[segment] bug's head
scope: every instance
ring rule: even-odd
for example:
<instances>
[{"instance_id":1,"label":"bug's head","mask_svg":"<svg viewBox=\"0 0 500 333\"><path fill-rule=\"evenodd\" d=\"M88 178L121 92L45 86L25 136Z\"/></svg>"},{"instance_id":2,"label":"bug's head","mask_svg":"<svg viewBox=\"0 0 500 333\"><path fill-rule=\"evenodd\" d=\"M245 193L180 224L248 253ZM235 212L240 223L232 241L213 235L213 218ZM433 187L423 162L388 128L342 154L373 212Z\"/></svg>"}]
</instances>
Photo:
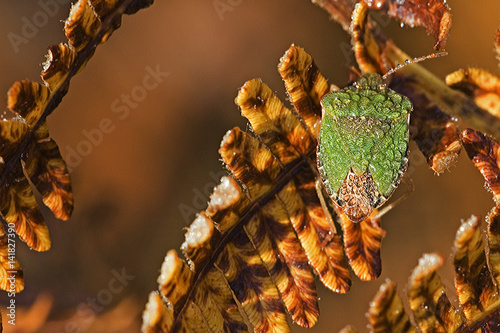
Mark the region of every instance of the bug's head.
<instances>
[{"instance_id":1,"label":"bug's head","mask_svg":"<svg viewBox=\"0 0 500 333\"><path fill-rule=\"evenodd\" d=\"M384 86L382 79L382 78L379 74L375 73L364 73L355 84L358 89L366 89L377 90L382 86Z\"/></svg>"}]
</instances>

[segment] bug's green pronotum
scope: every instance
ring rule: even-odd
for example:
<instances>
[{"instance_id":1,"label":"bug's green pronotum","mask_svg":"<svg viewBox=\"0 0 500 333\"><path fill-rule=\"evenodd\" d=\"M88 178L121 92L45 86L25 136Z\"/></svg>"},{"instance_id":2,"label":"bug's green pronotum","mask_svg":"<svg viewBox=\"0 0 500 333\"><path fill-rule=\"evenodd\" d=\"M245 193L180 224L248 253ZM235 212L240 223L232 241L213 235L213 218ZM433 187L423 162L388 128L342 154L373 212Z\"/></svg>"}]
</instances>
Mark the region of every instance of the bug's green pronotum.
<instances>
[{"instance_id":1,"label":"bug's green pronotum","mask_svg":"<svg viewBox=\"0 0 500 333\"><path fill-rule=\"evenodd\" d=\"M382 205L393 193L406 169L408 164L409 121L412 105L408 98L384 86L380 74L364 74L355 85L328 94L321 101L323 112L317 155L318 167L322 180L331 199L338 205L351 221L359 222L367 218L374 209Z\"/></svg>"}]
</instances>

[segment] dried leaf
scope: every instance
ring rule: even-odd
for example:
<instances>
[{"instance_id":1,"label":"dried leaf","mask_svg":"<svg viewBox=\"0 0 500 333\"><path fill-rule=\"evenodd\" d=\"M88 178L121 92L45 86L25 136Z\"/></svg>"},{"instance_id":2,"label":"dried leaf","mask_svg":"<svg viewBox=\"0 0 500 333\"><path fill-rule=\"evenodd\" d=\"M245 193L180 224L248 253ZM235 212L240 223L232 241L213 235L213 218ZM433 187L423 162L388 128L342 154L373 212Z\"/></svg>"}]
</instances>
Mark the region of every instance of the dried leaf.
<instances>
[{"instance_id":1,"label":"dried leaf","mask_svg":"<svg viewBox=\"0 0 500 333\"><path fill-rule=\"evenodd\" d=\"M474 100L478 106L487 111L496 118L500 118L500 78L492 74L485 70L477 68L467 68L458 70L446 76L446 84L451 87L459 90L474 99Z\"/></svg>"},{"instance_id":2,"label":"dried leaf","mask_svg":"<svg viewBox=\"0 0 500 333\"><path fill-rule=\"evenodd\" d=\"M307 258L296 236L281 202L277 200L272 200L254 217L250 220L245 229L254 246L257 250L272 279L276 284L288 312L294 321L303 327L312 327L318 319L319 311L316 288L313 276L309 267Z\"/></svg>"},{"instance_id":3,"label":"dried leaf","mask_svg":"<svg viewBox=\"0 0 500 333\"><path fill-rule=\"evenodd\" d=\"M497 286L500 285L500 211L498 207L494 207L487 217L488 226L487 233L489 251L487 252L488 256L488 260L493 276L493 277L496 282Z\"/></svg>"},{"instance_id":4,"label":"dried leaf","mask_svg":"<svg viewBox=\"0 0 500 333\"><path fill-rule=\"evenodd\" d=\"M402 301L396 290L396 284L388 279L380 288L376 296L370 304L368 315L369 327L375 333L381 333L390 332L394 333L413 332L417 332L411 324L408 316L404 310Z\"/></svg>"},{"instance_id":5,"label":"dried leaf","mask_svg":"<svg viewBox=\"0 0 500 333\"><path fill-rule=\"evenodd\" d=\"M452 306L436 271L443 263L443 257L438 254L426 254L419 260L419 264L414 270L409 280L408 297L417 327L422 332L497 332L499 327L500 301L496 281L498 277L498 231L499 210L495 208L488 218L488 239L489 247L484 245L480 231L480 222L478 217L474 216L462 223L457 233L455 241L455 257L454 261L456 293L461 307L457 310ZM415 332L417 328L410 325L400 299L396 294L394 283L389 282L382 286L370 306L369 315L370 324L375 331L383 332ZM405 325L404 329L392 327L401 318L400 325ZM487 254L490 261L489 266L486 258Z\"/></svg>"},{"instance_id":6,"label":"dried leaf","mask_svg":"<svg viewBox=\"0 0 500 333\"><path fill-rule=\"evenodd\" d=\"M311 1L324 9L331 15L332 19L338 22L342 27L346 31L348 31L351 24L351 15L354 9L356 1L352 0L338 0L334 1L328 0L313 0Z\"/></svg>"},{"instance_id":7,"label":"dried leaf","mask_svg":"<svg viewBox=\"0 0 500 333\"><path fill-rule=\"evenodd\" d=\"M454 245L456 249L455 254L454 265L456 274L455 283L459 302L468 321L475 320L485 315L484 311L489 309L495 303L499 304L500 299L496 285L493 282L493 278L486 262L486 254L479 227L481 222L477 216L473 216L463 223L457 233Z\"/></svg>"},{"instance_id":8,"label":"dried leaf","mask_svg":"<svg viewBox=\"0 0 500 333\"><path fill-rule=\"evenodd\" d=\"M445 292L445 288L440 279L436 271L439 268L443 265L444 259L440 254L433 253L431 254L426 254L419 260L419 264L413 271L409 280L408 297L410 308L413 312L415 321L419 329L423 332L454 332L461 326L462 322L460 314L451 304Z\"/></svg>"},{"instance_id":9,"label":"dried leaf","mask_svg":"<svg viewBox=\"0 0 500 333\"><path fill-rule=\"evenodd\" d=\"M329 87L327 81L321 74L312 57L299 47L292 45L282 58L278 66L278 70L284 82L291 101L295 109L300 115L312 136L317 137L318 126L322 113L320 103L321 99L329 92Z\"/></svg>"},{"instance_id":10,"label":"dried leaf","mask_svg":"<svg viewBox=\"0 0 500 333\"><path fill-rule=\"evenodd\" d=\"M0 209L3 219L28 246L38 251L47 251L51 244L48 230L31 188L29 179L42 196L43 203L60 219L68 220L73 210L73 198L69 174L56 143L50 138L46 118L58 106L68 89L71 78L83 68L94 52L97 44L106 40L114 29L119 28L119 21L124 12L133 12L152 4L152 0L102 1L85 1L81 0L73 5L64 29L70 45L62 44L49 47L47 58L42 73L43 84L26 80L15 82L8 92L8 108L16 114L15 119L0 121ZM16 265L20 273L16 276L18 292L23 287L22 272L16 260ZM0 251L0 260L4 265L7 261L7 251ZM7 286L6 275L0 274L0 288ZM2 228L2 235L6 234ZM99 12L94 11L99 7Z\"/></svg>"},{"instance_id":11,"label":"dried leaf","mask_svg":"<svg viewBox=\"0 0 500 333\"><path fill-rule=\"evenodd\" d=\"M14 236L13 232L6 234L3 226L0 230L0 288L9 292L14 292L16 293L22 291L24 287L23 271L19 263L13 254L15 249L12 245L15 245L15 240L8 235Z\"/></svg>"},{"instance_id":12,"label":"dried leaf","mask_svg":"<svg viewBox=\"0 0 500 333\"><path fill-rule=\"evenodd\" d=\"M389 16L397 18L403 23L411 27L418 26L422 26L426 28L427 32L433 36L436 40L434 45L434 49L439 50L444 49L451 26L451 13L446 1L442 0L408 0L404 1L390 0L363 0L370 8L385 11Z\"/></svg>"},{"instance_id":13,"label":"dried leaf","mask_svg":"<svg viewBox=\"0 0 500 333\"><path fill-rule=\"evenodd\" d=\"M1 213L8 225L13 228L20 238L32 248L39 251L44 251L50 249L50 240L47 227L40 212L30 185L23 172L22 165L16 151L23 149L22 146L29 134L28 126L23 122L14 120L0 122L0 156L2 156L4 163L0 165L0 173L2 174L3 184L0 189L0 193Z\"/></svg>"},{"instance_id":14,"label":"dried leaf","mask_svg":"<svg viewBox=\"0 0 500 333\"><path fill-rule=\"evenodd\" d=\"M356 4L356 5L352 15L352 21L349 29L352 39L351 43L353 47L355 58L362 73L380 73L384 72L381 57L381 51L384 47L381 42L374 39L373 32L373 26L368 19L368 6L363 2Z\"/></svg>"},{"instance_id":15,"label":"dried leaf","mask_svg":"<svg viewBox=\"0 0 500 333\"><path fill-rule=\"evenodd\" d=\"M339 333L355 333L357 332L355 328L353 326L349 325L345 327L340 330Z\"/></svg>"},{"instance_id":16,"label":"dried leaf","mask_svg":"<svg viewBox=\"0 0 500 333\"><path fill-rule=\"evenodd\" d=\"M316 190L317 173L315 160L317 133L320 123L320 100L330 89L310 56L293 44L281 60L279 69L295 110L287 109L268 86L256 79L248 81L240 90L235 102L252 127L252 135L235 128L225 134L219 150L223 161L233 177L223 177L211 196L208 208L199 214L188 229L182 247L187 263L170 252L166 257L173 256L175 264L162 267L162 277L159 281L161 294L168 303L165 308L156 304L157 298L153 297L145 314L143 331L154 331L168 326L169 331L236 332L251 330L259 332L289 331L284 311L289 313L294 322L304 327L314 326L319 314L316 290L310 268L316 273L327 287L337 292L348 292L351 283L341 241L334 224L329 221ZM353 224L339 211L339 223L343 230L345 251L350 264L357 276L364 280L370 280L379 276L381 271L380 246L385 233L380 227L380 221L373 216L359 224ZM428 135L434 140L427 151L435 169L440 170L449 166L449 160L455 160L460 148L456 127L449 117L445 116L427 99L415 93L417 102L431 120L419 120L423 123L436 122L432 131L419 133L423 142ZM391 296L387 304L381 295L380 302L374 302L371 321L380 331L390 328L396 331L415 331L406 315L396 315L387 309L387 315L380 315L379 310L389 304L401 314L402 302L395 295L394 286L388 286L383 294ZM434 283L434 289L426 289L427 278L422 275L414 275L414 299L420 298L424 291L436 296L442 289ZM453 309L444 298L438 298L432 304L437 321L453 317ZM423 304L421 300L413 303Z\"/></svg>"},{"instance_id":17,"label":"dried leaf","mask_svg":"<svg viewBox=\"0 0 500 333\"><path fill-rule=\"evenodd\" d=\"M317 176L310 168L298 173L296 188L292 185L286 189L280 197L283 202L287 202L294 203L295 209L290 211L291 221L309 260L309 263L324 285L331 290L338 293L347 293L350 289L351 284L350 275L344 253L340 236L336 234L334 227L330 225L319 200L317 196L316 185L310 179Z\"/></svg>"},{"instance_id":18,"label":"dried leaf","mask_svg":"<svg viewBox=\"0 0 500 333\"><path fill-rule=\"evenodd\" d=\"M423 92L416 87L410 79L399 76L395 76L391 82L391 88L408 97L412 102L414 108L410 118L410 133L411 137L417 144L419 149L427 159L428 164L437 174L441 174L455 164L462 147L456 122L447 114L441 111L436 104Z\"/></svg>"},{"instance_id":19,"label":"dried leaf","mask_svg":"<svg viewBox=\"0 0 500 333\"><path fill-rule=\"evenodd\" d=\"M338 214L340 223L344 232L344 242L345 252L351 267L356 275L362 280L368 281L376 279L380 276L382 267L380 253L382 239L385 235L385 231L380 226L380 219L373 218L378 214L378 210L375 209L369 217L360 223L354 223L339 209Z\"/></svg>"},{"instance_id":20,"label":"dried leaf","mask_svg":"<svg viewBox=\"0 0 500 333\"><path fill-rule=\"evenodd\" d=\"M172 309L167 307L163 302L161 298L157 292L151 292L148 299L147 306L143 314L143 322L141 331L146 333L161 332L169 332L171 328L171 324L173 321L173 313Z\"/></svg>"},{"instance_id":21,"label":"dried leaf","mask_svg":"<svg viewBox=\"0 0 500 333\"><path fill-rule=\"evenodd\" d=\"M245 233L239 233L232 238L230 243L225 246L220 255L216 264L219 267L234 293L236 298L241 305L246 315L251 326L255 332L289 332L289 328L286 320L286 315L276 285L272 280L258 253L256 251Z\"/></svg>"},{"instance_id":22,"label":"dried leaf","mask_svg":"<svg viewBox=\"0 0 500 333\"><path fill-rule=\"evenodd\" d=\"M337 292L347 292L350 285L348 272L339 238L331 235L331 227L328 223L316 194L315 186L311 181L316 175L307 169L300 174L296 176L296 180L285 188L279 195L279 199L288 207L288 213L291 221L309 261L315 271L326 286ZM297 158L307 153L315 143L315 138L302 127L298 118L282 104L266 85L256 79L246 83L241 89L236 102L240 107L243 114L249 119L253 130L284 166L288 165L292 158ZM293 45L285 55L279 67L292 100L301 113L306 115L304 120L312 132L318 121L318 108L320 97L325 93L327 88L326 81L319 73L310 56ZM297 70L297 65L308 70L302 78L298 75L304 71ZM307 87L306 83L316 82L313 86ZM271 114L271 120L266 113ZM278 120L282 125L276 124Z\"/></svg>"},{"instance_id":23,"label":"dried leaf","mask_svg":"<svg viewBox=\"0 0 500 333\"><path fill-rule=\"evenodd\" d=\"M472 129L465 129L462 133L462 139L463 145L469 157L473 163L478 169L485 179L487 188L492 192L494 201L498 204L500 203L500 184L499 153L499 146L498 142L488 137L483 134Z\"/></svg>"}]
</instances>

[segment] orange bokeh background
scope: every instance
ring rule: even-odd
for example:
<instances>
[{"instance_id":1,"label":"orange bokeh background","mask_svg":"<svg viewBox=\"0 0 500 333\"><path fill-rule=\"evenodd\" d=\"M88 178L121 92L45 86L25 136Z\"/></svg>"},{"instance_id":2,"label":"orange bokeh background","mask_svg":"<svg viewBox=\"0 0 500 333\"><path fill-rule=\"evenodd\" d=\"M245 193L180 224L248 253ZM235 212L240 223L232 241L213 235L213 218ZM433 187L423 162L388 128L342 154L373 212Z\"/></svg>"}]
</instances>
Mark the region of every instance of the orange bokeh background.
<instances>
[{"instance_id":1,"label":"orange bokeh background","mask_svg":"<svg viewBox=\"0 0 500 333\"><path fill-rule=\"evenodd\" d=\"M135 278L96 313L103 316L126 298L130 303L131 320L124 331L137 332L148 293L157 288L156 279L166 251L181 246L184 229L192 220L194 211L203 209L215 177L220 177L222 169L217 151L224 132L235 126L247 126L233 102L239 88L248 79L260 77L285 101L284 88L276 69L280 58L291 43L299 45L312 55L323 74L332 83L343 85L348 81L349 66L354 65L348 35L318 7L305 0L242 1L230 11L218 14L213 1L157 1L151 8L123 18L122 27L113 34L108 42L100 46L86 68L72 80L68 94L55 112L48 118L50 133L59 145L63 156L73 161L72 179L76 210L67 222L55 220L47 209L43 210L51 233L52 249L44 254L31 251L19 240L15 255L24 269L26 289L15 298L18 308L28 308L40 294L49 293L53 298L49 321L68 321L78 308L107 287L114 271L124 270ZM409 174L416 188L407 199L384 217L382 226L387 232L382 249L382 276L375 282L362 282L354 277L352 289L347 295L335 295L319 285L321 315L318 324L307 332L336 332L347 324L354 324L360 332L365 331L368 304L381 283L388 277L397 282L402 295L411 270L423 253L438 251L447 259L445 267L439 271L447 288L452 292L453 277L450 266L453 239L461 220L473 214L485 215L494 204L483 186L484 181L463 152L456 167L438 177L427 166L420 152L412 145ZM27 78L38 81L47 46L65 41L62 22L69 12L69 2L61 4L45 24L41 24L25 44L12 45L12 33L22 35L23 22L32 20L43 9L37 1L19 0L0 2L1 19L0 90L6 92L14 81ZM493 38L500 19L497 0L484 0L479 3L451 1L453 25L446 49L448 56L426 61L423 65L441 77L459 68L477 65L498 74ZM433 38L422 28L409 29L391 20L382 28L394 42L413 57L432 53ZM125 94L130 94L142 86L149 68L169 72L133 106L128 107L128 113L114 112ZM95 134L103 120L109 124L108 133ZM3 309L10 299L2 291L0 304ZM14 332L14 327L8 325L4 316L4 332ZM71 151L79 152L80 160L67 154ZM94 133L94 143L90 142L85 133ZM291 332L306 332L294 325ZM406 190L402 187L395 193L396 198ZM6 105L6 95L2 94L0 104ZM23 318L20 312L17 319L21 323Z\"/></svg>"}]
</instances>

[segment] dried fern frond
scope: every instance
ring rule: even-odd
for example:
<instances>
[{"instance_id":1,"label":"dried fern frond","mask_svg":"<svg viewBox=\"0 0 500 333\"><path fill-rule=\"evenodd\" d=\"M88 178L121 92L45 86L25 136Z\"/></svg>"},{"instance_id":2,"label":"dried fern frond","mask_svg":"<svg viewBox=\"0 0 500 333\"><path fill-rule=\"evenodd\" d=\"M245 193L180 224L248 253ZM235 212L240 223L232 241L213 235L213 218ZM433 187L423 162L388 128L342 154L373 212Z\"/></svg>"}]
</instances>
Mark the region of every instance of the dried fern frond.
<instances>
[{"instance_id":1,"label":"dried fern frond","mask_svg":"<svg viewBox=\"0 0 500 333\"><path fill-rule=\"evenodd\" d=\"M369 317L370 328L375 332L409 332L419 330L423 332L476 332L479 328L481 332L497 332L500 324L500 300L498 286L498 279L500 267L496 252L499 241L498 237L500 233L498 209L494 209L487 218L488 225L487 244L484 244L481 234L479 217L474 216L463 222L457 232L454 245L455 249L454 261L455 275L455 286L461 308L457 309L451 304L436 270L442 266L444 261L443 257L437 253L426 254L420 259L409 280L408 287L408 299L416 326L412 325L409 321L396 290L394 282L388 281L382 286L370 306Z\"/></svg>"},{"instance_id":2,"label":"dried fern frond","mask_svg":"<svg viewBox=\"0 0 500 333\"><path fill-rule=\"evenodd\" d=\"M226 166L234 178L225 176L213 192L207 210L199 214L186 233L186 240L182 247L188 263L179 259L173 250L167 254L159 280L161 295L168 305L162 304L156 294L152 294L143 318L143 332L180 331L245 332L249 327L256 332L289 332L285 311L289 313L293 321L304 327L311 327L316 323L319 313L316 288L311 269L317 274L325 286L337 292L348 292L350 285L349 272L344 257L341 241L326 217L316 192L317 173L315 168L316 128L321 112L319 101L330 89L308 53L293 45L281 60L279 71L284 80L296 113L286 108L267 85L258 80L248 81L241 89L236 101L252 126L254 136L235 128L225 134L219 151Z\"/></svg>"},{"instance_id":3,"label":"dried fern frond","mask_svg":"<svg viewBox=\"0 0 500 333\"><path fill-rule=\"evenodd\" d=\"M8 241L15 233L30 247L38 251L47 251L50 247L51 243L47 226L37 204L30 182L41 195L44 203L58 219L67 220L73 211L73 197L68 170L57 145L50 137L46 119L57 107L68 90L71 78L82 70L95 51L97 45L107 40L112 32L120 26L122 14L131 14L152 4L152 0L105 1L101 0L87 1L81 0L73 5L69 16L65 24L65 33L69 43L50 46L48 50L47 59L43 66L42 76L43 84L27 80L15 82L8 92L8 108L17 115L12 119L0 121L0 210L3 222L9 227L9 234L5 233L4 225L0 227L0 288L10 290L6 279L11 274L15 274L15 293L24 288L23 274L18 262L8 255Z\"/></svg>"},{"instance_id":4,"label":"dried fern frond","mask_svg":"<svg viewBox=\"0 0 500 333\"><path fill-rule=\"evenodd\" d=\"M143 317L143 332L170 331L247 331L247 326L257 332L289 332L285 311L289 313L293 321L303 327L313 327L319 315L316 290L311 269L329 289L341 293L348 292L351 283L340 236L325 214L316 190L317 173L315 160L317 127L321 110L318 102L330 89L309 55L293 44L283 57L278 68L294 107L293 111L285 107L268 86L258 80L248 81L241 89L236 101L251 124L253 136L235 127L224 136L219 153L233 177L224 177L214 191L207 209L199 214L186 233L186 240L181 247L188 262L179 259L175 251L168 251L159 280L159 294L152 293ZM380 221L370 218L355 225L339 212L344 244L349 262L356 275L364 280L372 280L380 275L380 242L385 233L379 226Z\"/></svg>"},{"instance_id":5,"label":"dried fern frond","mask_svg":"<svg viewBox=\"0 0 500 333\"><path fill-rule=\"evenodd\" d=\"M143 316L143 332L211 331L244 332L249 328L257 332L288 332L285 310L289 313L293 321L304 327L311 327L316 321L319 314L315 287L310 269L319 276L324 285L336 292L348 292L350 285L349 273L345 262L341 239L335 226L328 219L317 195L316 186L317 175L315 159L316 137L320 110L319 101L328 91L328 86L309 55L293 44L281 60L279 68L296 113L286 108L270 89L259 80L248 81L241 89L236 101L251 124L253 135L234 128L225 135L219 151L223 161L233 177L224 177L214 191L207 209L199 214L186 233L186 240L181 247L188 262L180 259L175 251L168 251L159 279L159 294L152 293ZM355 274L362 280L376 279L381 273L380 246L384 233L375 212L365 221L355 224L338 211L346 255ZM434 143L431 156L441 153L438 143ZM433 135L433 140L444 140Z\"/></svg>"}]
</instances>

